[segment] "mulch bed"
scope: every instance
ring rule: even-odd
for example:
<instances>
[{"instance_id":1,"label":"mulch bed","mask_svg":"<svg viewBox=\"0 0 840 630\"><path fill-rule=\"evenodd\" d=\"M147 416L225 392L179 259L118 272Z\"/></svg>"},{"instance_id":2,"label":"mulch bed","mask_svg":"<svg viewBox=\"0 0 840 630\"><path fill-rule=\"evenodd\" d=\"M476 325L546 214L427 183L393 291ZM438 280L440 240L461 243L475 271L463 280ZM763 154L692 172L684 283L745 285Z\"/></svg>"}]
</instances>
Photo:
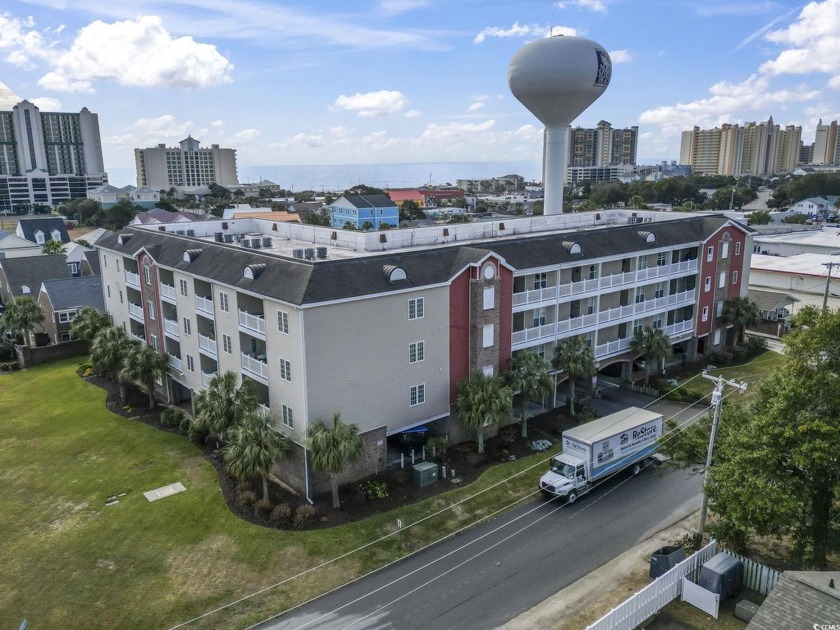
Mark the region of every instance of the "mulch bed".
<instances>
[{"instance_id":1,"label":"mulch bed","mask_svg":"<svg viewBox=\"0 0 840 630\"><path fill-rule=\"evenodd\" d=\"M405 468L387 469L370 478L387 483L388 497L369 501L359 486L365 479L340 487L339 493L342 509L333 509L331 491L313 497L317 516L302 529L318 529L347 524L424 500L455 488L451 480L441 480L424 488L414 486L410 458L406 457ZM519 424L501 428L498 437L485 439L485 454L479 455L474 441L448 446L444 458L434 460L447 466L447 472L454 470L460 485L469 484L492 466L500 465L533 454L529 444L535 439L547 439L556 444L563 429L577 425L577 420L571 417L565 408L558 408L528 419L529 438L521 438ZM149 411L147 394L133 385L129 385L125 406L121 404L116 383L99 375L84 377L89 383L106 390L106 406L111 412L170 433L179 433L178 429L165 426L160 422L160 415L167 407L159 405ZM214 440L197 444L207 460L216 470L224 498L231 512L243 520L256 525L274 527L267 519L249 507L243 508L236 502L240 489L252 489L260 499L262 495L261 481L256 480L251 484L240 484L229 475L223 465ZM294 493L280 484L269 481L269 496L271 505L286 504L294 510L308 503L304 496ZM291 524L284 524L280 528L291 528Z\"/></svg>"}]
</instances>

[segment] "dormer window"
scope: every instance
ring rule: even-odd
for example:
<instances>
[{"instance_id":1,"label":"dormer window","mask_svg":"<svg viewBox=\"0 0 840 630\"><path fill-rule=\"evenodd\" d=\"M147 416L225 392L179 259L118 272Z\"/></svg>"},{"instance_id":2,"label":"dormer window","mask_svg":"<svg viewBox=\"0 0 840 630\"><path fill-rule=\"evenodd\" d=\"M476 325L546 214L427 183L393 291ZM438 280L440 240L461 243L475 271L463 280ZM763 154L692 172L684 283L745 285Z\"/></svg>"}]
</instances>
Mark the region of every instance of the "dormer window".
<instances>
[{"instance_id":1,"label":"dormer window","mask_svg":"<svg viewBox=\"0 0 840 630\"><path fill-rule=\"evenodd\" d=\"M44 234L41 230L37 230L34 235L35 237L35 242L39 245L43 245L45 242L45 238Z\"/></svg>"},{"instance_id":2,"label":"dormer window","mask_svg":"<svg viewBox=\"0 0 840 630\"><path fill-rule=\"evenodd\" d=\"M184 252L183 257L183 262L191 262L195 260L201 253L203 249L189 249Z\"/></svg>"},{"instance_id":3,"label":"dormer window","mask_svg":"<svg viewBox=\"0 0 840 630\"><path fill-rule=\"evenodd\" d=\"M245 267L243 274L244 279L255 279L266 269L266 264L262 263L257 264L251 264Z\"/></svg>"},{"instance_id":4,"label":"dormer window","mask_svg":"<svg viewBox=\"0 0 840 630\"><path fill-rule=\"evenodd\" d=\"M383 271L388 281L392 282L408 280L405 272L402 268L392 265L383 265Z\"/></svg>"},{"instance_id":5,"label":"dormer window","mask_svg":"<svg viewBox=\"0 0 840 630\"><path fill-rule=\"evenodd\" d=\"M638 233L641 238L647 243L652 243L656 241L655 236L652 232L646 231L639 231Z\"/></svg>"},{"instance_id":6,"label":"dormer window","mask_svg":"<svg viewBox=\"0 0 840 630\"><path fill-rule=\"evenodd\" d=\"M561 244L567 251L570 254L574 255L578 254L582 254L582 248L578 243L569 241L565 241Z\"/></svg>"},{"instance_id":7,"label":"dormer window","mask_svg":"<svg viewBox=\"0 0 840 630\"><path fill-rule=\"evenodd\" d=\"M54 229L51 234L52 241L53 240L57 242L61 242L61 233L56 229Z\"/></svg>"}]
</instances>

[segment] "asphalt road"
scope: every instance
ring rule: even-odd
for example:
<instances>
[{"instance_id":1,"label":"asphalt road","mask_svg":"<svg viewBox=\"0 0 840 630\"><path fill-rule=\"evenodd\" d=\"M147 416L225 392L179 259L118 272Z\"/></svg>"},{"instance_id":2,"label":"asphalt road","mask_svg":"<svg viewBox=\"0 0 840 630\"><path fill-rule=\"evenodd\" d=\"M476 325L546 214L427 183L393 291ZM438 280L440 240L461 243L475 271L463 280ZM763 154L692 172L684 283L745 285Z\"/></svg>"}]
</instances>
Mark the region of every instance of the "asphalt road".
<instances>
[{"instance_id":1,"label":"asphalt road","mask_svg":"<svg viewBox=\"0 0 840 630\"><path fill-rule=\"evenodd\" d=\"M686 471L665 470L660 473L648 469L634 479L621 474L568 507L541 499L341 588L262 625L260 629L325 628L493 628L512 619L668 525L684 517L699 506L701 477Z\"/></svg>"}]
</instances>

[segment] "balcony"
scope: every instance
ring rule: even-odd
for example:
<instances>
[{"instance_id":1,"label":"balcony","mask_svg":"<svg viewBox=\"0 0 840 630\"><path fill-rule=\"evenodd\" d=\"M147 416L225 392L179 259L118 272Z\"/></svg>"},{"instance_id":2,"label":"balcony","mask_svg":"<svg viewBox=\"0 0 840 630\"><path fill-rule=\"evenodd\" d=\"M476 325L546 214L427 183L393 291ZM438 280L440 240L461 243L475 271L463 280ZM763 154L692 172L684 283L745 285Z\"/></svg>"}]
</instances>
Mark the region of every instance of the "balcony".
<instances>
[{"instance_id":1,"label":"balcony","mask_svg":"<svg viewBox=\"0 0 840 630\"><path fill-rule=\"evenodd\" d=\"M620 339L608 342L604 344L597 345L595 349L595 357L597 360L606 356L613 355L624 351L630 348L633 338L629 336L628 338Z\"/></svg>"},{"instance_id":2,"label":"balcony","mask_svg":"<svg viewBox=\"0 0 840 630\"><path fill-rule=\"evenodd\" d=\"M161 283L160 286L161 298L166 300L172 303L175 303L176 299L175 287L174 286Z\"/></svg>"},{"instance_id":3,"label":"balcony","mask_svg":"<svg viewBox=\"0 0 840 630\"><path fill-rule=\"evenodd\" d=\"M543 302L543 301L556 299L557 293L557 287L553 286L513 294L513 306Z\"/></svg>"},{"instance_id":4,"label":"balcony","mask_svg":"<svg viewBox=\"0 0 840 630\"><path fill-rule=\"evenodd\" d=\"M144 335L136 334L137 333L132 333L131 335L133 339L135 339L141 342L146 343L146 339Z\"/></svg>"},{"instance_id":5,"label":"balcony","mask_svg":"<svg viewBox=\"0 0 840 630\"><path fill-rule=\"evenodd\" d=\"M213 378L217 376L217 373L213 372L207 372L201 371L201 380L202 386L206 388L209 387L210 382Z\"/></svg>"},{"instance_id":6,"label":"balcony","mask_svg":"<svg viewBox=\"0 0 840 630\"><path fill-rule=\"evenodd\" d=\"M178 357L168 354L168 358L169 364L172 368L176 369L178 372L182 372L182 360Z\"/></svg>"},{"instance_id":7,"label":"balcony","mask_svg":"<svg viewBox=\"0 0 840 630\"><path fill-rule=\"evenodd\" d=\"M216 340L206 336L199 333L199 350L212 357L215 358L217 357L217 344Z\"/></svg>"},{"instance_id":8,"label":"balcony","mask_svg":"<svg viewBox=\"0 0 840 630\"><path fill-rule=\"evenodd\" d=\"M163 323L164 333L176 340L180 340L179 326L177 320L173 320L164 318Z\"/></svg>"},{"instance_id":9,"label":"balcony","mask_svg":"<svg viewBox=\"0 0 840 630\"><path fill-rule=\"evenodd\" d=\"M269 406L264 404L259 404L258 407L259 412L263 414L265 416L269 418L270 418L271 415Z\"/></svg>"},{"instance_id":10,"label":"balcony","mask_svg":"<svg viewBox=\"0 0 840 630\"><path fill-rule=\"evenodd\" d=\"M665 329L666 336L673 337L688 332L692 332L694 323L693 319L690 319L667 326Z\"/></svg>"},{"instance_id":11,"label":"balcony","mask_svg":"<svg viewBox=\"0 0 840 630\"><path fill-rule=\"evenodd\" d=\"M142 323L144 322L144 314L142 306L129 302L128 307L129 316L134 318Z\"/></svg>"},{"instance_id":12,"label":"balcony","mask_svg":"<svg viewBox=\"0 0 840 630\"><path fill-rule=\"evenodd\" d=\"M140 289L140 277L138 273L129 272L126 268L125 272L125 279L127 285L135 288Z\"/></svg>"},{"instance_id":13,"label":"balcony","mask_svg":"<svg viewBox=\"0 0 840 630\"><path fill-rule=\"evenodd\" d=\"M213 318L214 314L214 308L213 301L214 300L197 295L196 294L195 299L196 310L201 314Z\"/></svg>"},{"instance_id":14,"label":"balcony","mask_svg":"<svg viewBox=\"0 0 840 630\"><path fill-rule=\"evenodd\" d=\"M247 311L239 310L239 326L246 331L252 333L256 333L264 338L265 338L265 320L264 315L248 313Z\"/></svg>"},{"instance_id":15,"label":"balcony","mask_svg":"<svg viewBox=\"0 0 840 630\"><path fill-rule=\"evenodd\" d=\"M258 358L241 352L241 364L242 370L246 372L249 376L254 377L259 381L267 385L268 383L268 366L264 355L259 355L261 358Z\"/></svg>"}]
</instances>

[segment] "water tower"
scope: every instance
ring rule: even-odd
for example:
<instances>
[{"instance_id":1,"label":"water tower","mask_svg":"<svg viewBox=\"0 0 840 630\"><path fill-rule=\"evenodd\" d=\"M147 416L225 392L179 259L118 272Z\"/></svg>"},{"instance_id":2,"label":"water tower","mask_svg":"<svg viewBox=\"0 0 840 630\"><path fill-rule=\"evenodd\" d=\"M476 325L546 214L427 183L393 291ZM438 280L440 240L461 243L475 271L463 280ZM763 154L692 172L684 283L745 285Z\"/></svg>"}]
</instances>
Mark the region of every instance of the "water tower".
<instances>
[{"instance_id":1,"label":"water tower","mask_svg":"<svg viewBox=\"0 0 840 630\"><path fill-rule=\"evenodd\" d=\"M508 82L513 95L545 125L543 166L544 200L544 215L562 214L563 194L568 149L567 140L570 123L604 92L609 83L611 75L611 60L604 48L592 40L573 36L555 36L528 43L516 53L509 65Z\"/></svg>"}]
</instances>

